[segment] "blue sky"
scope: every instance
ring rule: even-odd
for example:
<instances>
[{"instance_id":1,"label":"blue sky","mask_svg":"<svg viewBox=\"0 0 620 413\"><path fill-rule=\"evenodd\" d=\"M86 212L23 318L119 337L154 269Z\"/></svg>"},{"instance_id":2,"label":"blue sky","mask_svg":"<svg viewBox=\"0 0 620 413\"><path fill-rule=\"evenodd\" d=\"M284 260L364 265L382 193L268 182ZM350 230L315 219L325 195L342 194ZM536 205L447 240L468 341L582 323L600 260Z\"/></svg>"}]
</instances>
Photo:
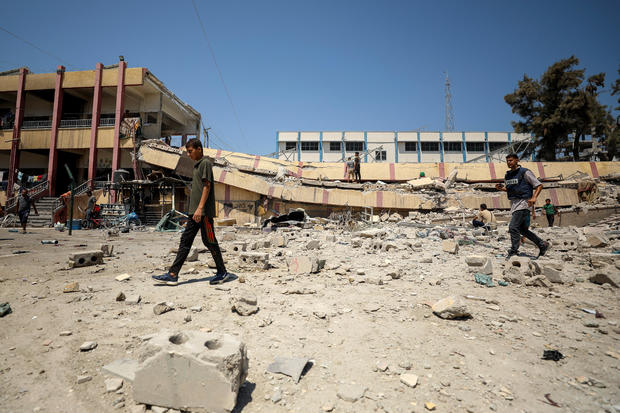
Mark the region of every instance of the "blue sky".
<instances>
[{"instance_id":1,"label":"blue sky","mask_svg":"<svg viewBox=\"0 0 620 413\"><path fill-rule=\"evenodd\" d=\"M65 64L68 70L93 70L96 63L113 64L123 54L130 67L147 67L173 91L202 114L205 125L212 128L213 143L221 148L265 155L274 151L277 130L444 130L444 71L450 75L456 131L511 131L510 121L516 119L502 97L514 90L523 73L538 78L551 63L574 54L588 74L607 72L607 91L620 66L620 0L567 1L333 1L195 1L235 108L233 110L203 35L191 0L111 1L97 3L77 0L52 2L41 0L3 3L1 26L56 57L43 53L0 30L0 71L27 65L36 73L53 72L58 64ZM616 101L606 91L600 97L606 105Z\"/></svg>"}]
</instances>

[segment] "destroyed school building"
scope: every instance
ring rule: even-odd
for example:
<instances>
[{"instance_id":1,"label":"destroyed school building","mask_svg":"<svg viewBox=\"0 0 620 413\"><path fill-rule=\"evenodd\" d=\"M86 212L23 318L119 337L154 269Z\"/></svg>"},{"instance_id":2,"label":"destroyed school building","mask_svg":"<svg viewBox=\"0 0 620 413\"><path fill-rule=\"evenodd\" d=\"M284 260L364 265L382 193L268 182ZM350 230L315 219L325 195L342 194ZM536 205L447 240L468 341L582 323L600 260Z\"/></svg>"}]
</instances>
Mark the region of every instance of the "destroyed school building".
<instances>
[{"instance_id":1,"label":"destroyed school building","mask_svg":"<svg viewBox=\"0 0 620 413\"><path fill-rule=\"evenodd\" d=\"M302 208L311 216L326 216L350 211L360 219L377 220L380 215L395 213L405 217L410 211L433 212L458 212L457 220L475 213L481 203L485 203L492 209L509 210L509 202L505 194L495 190L495 182L501 182L506 168L505 163L362 163L361 168L362 183L346 183L344 163L311 163L295 162L205 148L205 154L214 159L215 192L218 223L253 224L275 213L286 213L295 208ZM566 214L562 225L575 225L585 223L584 219L601 218L617 212L618 201L615 182L620 179L620 165L616 162L522 162L523 166L532 170L544 183L544 188L538 199L537 207L541 207L548 197L559 208L571 208L578 205L590 205L586 218L581 207L576 208L574 217ZM192 161L179 149L157 142L149 141L140 146L139 159L155 168L160 167L169 174L190 177L192 170ZM436 214L435 219L446 219L446 214ZM426 177L417 179L423 171Z\"/></svg>"},{"instance_id":2,"label":"destroyed school building","mask_svg":"<svg viewBox=\"0 0 620 413\"><path fill-rule=\"evenodd\" d=\"M131 68L122 58L117 64L108 66L98 63L94 70L68 71L61 65L55 73L34 74L26 68L0 73L0 170L2 185L0 200L3 204L14 195L16 188L23 186L30 189L36 197L57 197L67 191L70 181L65 164L71 171L78 185L94 187L100 181L108 181L116 170L125 170L124 179L143 179L142 174L133 154L143 139L158 139L169 140L171 136L200 137L200 114L190 106L183 102L146 68Z\"/></svg>"}]
</instances>

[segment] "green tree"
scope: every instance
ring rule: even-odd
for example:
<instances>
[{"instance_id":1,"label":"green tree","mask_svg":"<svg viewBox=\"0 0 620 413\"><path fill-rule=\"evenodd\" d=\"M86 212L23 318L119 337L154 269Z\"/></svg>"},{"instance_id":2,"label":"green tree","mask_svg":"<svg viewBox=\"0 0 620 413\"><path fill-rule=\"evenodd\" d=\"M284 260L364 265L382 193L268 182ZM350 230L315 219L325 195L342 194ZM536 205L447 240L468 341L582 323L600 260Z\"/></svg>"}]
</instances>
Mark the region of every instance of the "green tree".
<instances>
[{"instance_id":1,"label":"green tree","mask_svg":"<svg viewBox=\"0 0 620 413\"><path fill-rule=\"evenodd\" d=\"M572 150L574 159L578 159L581 140L587 135L597 138L604 135L606 123L606 107L598 102L598 90L604 87L605 75L602 73L589 77L584 84L585 70L576 68L580 61L574 55L553 64L545 72L538 81L525 75L514 92L505 96L505 100L511 107L513 112L523 119L512 123L516 133L531 133L534 137L542 159L551 161L556 160L556 150L564 145L574 136Z\"/></svg>"}]
</instances>

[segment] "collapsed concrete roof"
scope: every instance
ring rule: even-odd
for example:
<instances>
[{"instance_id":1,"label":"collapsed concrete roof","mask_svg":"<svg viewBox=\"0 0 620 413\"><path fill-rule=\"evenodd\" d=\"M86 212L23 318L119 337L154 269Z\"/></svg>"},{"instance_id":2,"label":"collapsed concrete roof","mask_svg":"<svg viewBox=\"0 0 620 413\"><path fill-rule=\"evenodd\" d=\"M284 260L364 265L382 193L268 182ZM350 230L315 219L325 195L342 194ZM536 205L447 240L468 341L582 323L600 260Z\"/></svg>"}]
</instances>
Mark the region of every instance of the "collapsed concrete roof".
<instances>
[{"instance_id":1,"label":"collapsed concrete roof","mask_svg":"<svg viewBox=\"0 0 620 413\"><path fill-rule=\"evenodd\" d=\"M217 183L239 188L276 199L301 203L348 207L408 210L428 210L448 208L461 208L476 209L482 202L496 209L507 209L511 206L505 194L493 190L493 185L463 186L446 190L443 181L449 174L461 182L500 182L505 168L503 164L391 164L382 163L362 164L362 177L370 183L356 184L343 182L344 165L340 163L303 163L204 148L205 155L214 159L214 178ZM544 204L544 198L551 198L555 206L571 206L579 203L580 199L575 180L561 182L562 177L581 175L587 179L599 178L601 174L612 176L620 169L620 162L544 162L523 162L524 166L537 172L541 179L554 182L546 183L538 203ZM171 147L159 141L145 141L140 148L138 158L146 163L168 169L181 176L191 177L194 162L181 150ZM436 179L411 179L419 176L421 172Z\"/></svg>"}]
</instances>

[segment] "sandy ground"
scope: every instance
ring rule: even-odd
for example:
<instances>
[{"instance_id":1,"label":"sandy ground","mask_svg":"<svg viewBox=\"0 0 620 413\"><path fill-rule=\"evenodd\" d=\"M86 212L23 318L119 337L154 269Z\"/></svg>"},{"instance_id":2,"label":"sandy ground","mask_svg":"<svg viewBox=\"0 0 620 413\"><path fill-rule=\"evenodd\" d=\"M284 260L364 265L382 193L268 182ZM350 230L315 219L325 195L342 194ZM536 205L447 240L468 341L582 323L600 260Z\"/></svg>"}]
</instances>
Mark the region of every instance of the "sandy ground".
<instances>
[{"instance_id":1,"label":"sandy ground","mask_svg":"<svg viewBox=\"0 0 620 413\"><path fill-rule=\"evenodd\" d=\"M235 412L424 412L426 402L435 403L437 412L617 412L620 408L620 338L618 289L589 283L586 278L593 272L583 250L566 253L551 251L550 256L565 263L562 275L569 282L549 288L513 285L489 288L476 284L463 258L472 254L492 257L496 278L500 278L504 260L495 255L505 253L508 241L494 241L462 246L457 256L442 251L440 239L416 239L415 229L386 223L388 234L400 248L372 254L368 247L352 248L350 232L337 229L310 229L285 233L291 239L287 248L260 249L271 254L272 270L246 272L237 268L237 256L232 253L232 241L221 242L229 270L246 279L244 284L237 279L214 288L207 281L214 271L206 266L210 253L201 253L198 262L186 263L183 269L196 268L197 274L181 273L182 283L175 287L155 286L150 275L161 273L172 260L170 249L178 245L179 233L130 232L108 240L102 231L74 231L72 236L49 229L31 229L24 235L0 229L0 302L8 301L14 312L0 319L0 412L133 412L132 385L126 382L117 393L105 393L103 365L119 358L131 358L141 343L140 337L167 328L221 332L237 336L246 343L250 360L249 374L239 396ZM467 320L444 320L434 315L428 305L448 295L472 295L481 300L465 299L473 316ZM313 363L296 385L288 376L265 372L276 356L309 357ZM114 245L114 257L105 258L103 265L68 269L67 259L70 252L97 249L102 242ZM328 262L319 274L294 275L287 272L286 254L319 256ZM229 298L242 289L252 290L258 298L259 313L244 317L230 311ZM354 383L367 388L363 397L352 403L336 396L343 385ZM240 229L236 234L236 241L266 239L270 235ZM137 306L114 300L121 290L125 295L140 294L143 300ZM158 316L153 313L154 304L163 301L174 302L175 310ZM540 359L545 349L558 349L566 358L557 362ZM403 372L419 376L415 389L402 383L400 379ZM312 237L322 241L320 250L307 251L304 246ZM567 229L551 229L543 233L548 239L561 238ZM98 347L88 352L78 351L84 341L97 341ZM78 281L81 292L63 293L64 285ZM581 308L598 310L606 319L586 313ZM79 375L92 375L92 380L77 385ZM59 239L59 245L41 245L43 239ZM121 273L132 274L127 282L114 280ZM412 249L403 244L406 240L422 243ZM420 263L421 257L432 257L432 263ZM291 294L284 292L305 289L306 294ZM202 312L190 312L192 306L202 306ZM326 241L326 236L336 234L336 241ZM60 331L72 331L70 336L60 336ZM281 401L271 400L280 391ZM29 251L15 256L13 250ZM545 395L560 406L553 407ZM198 237L193 245L203 247ZM396 271L398 280L387 275Z\"/></svg>"}]
</instances>

